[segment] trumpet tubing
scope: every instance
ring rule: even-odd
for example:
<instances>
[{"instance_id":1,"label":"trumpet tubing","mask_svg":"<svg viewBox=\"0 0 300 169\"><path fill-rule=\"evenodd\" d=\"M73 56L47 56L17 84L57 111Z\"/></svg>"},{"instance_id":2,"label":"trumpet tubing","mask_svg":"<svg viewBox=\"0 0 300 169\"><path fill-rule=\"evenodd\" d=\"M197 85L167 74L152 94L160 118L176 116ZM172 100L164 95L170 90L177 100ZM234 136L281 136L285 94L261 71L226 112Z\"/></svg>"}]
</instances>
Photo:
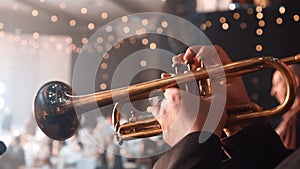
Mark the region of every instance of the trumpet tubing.
<instances>
[{"instance_id":1,"label":"trumpet tubing","mask_svg":"<svg viewBox=\"0 0 300 169\"><path fill-rule=\"evenodd\" d=\"M247 59L235 62L222 66L213 67L208 69L202 69L198 71L193 71L186 73L163 79L158 79L130 86L110 90L81 96L76 96L69 85L56 81L46 83L38 90L34 103L34 112L37 123L41 130L49 137L56 140L64 140L72 136L76 131L80 123L77 117L89 111L95 109L95 101L100 107L119 102L123 102L135 101L149 98L151 92L151 97L160 95L168 88L183 84L196 79L197 81L208 79L213 82L221 79L239 76L267 68L273 68L278 70L282 73L287 85L287 94L285 100L281 105L269 110L253 111L246 113L238 113L230 114L228 120L227 125L237 124L261 118L269 118L281 115L287 111L292 106L295 96L295 81L294 77L286 64L291 64L300 62L300 55L297 55L285 58L280 60L272 57L262 57ZM116 134L121 141L130 139L147 137L160 134L161 130L159 123L154 119L131 122L121 125L118 120L119 117L115 118L114 126ZM117 112L116 116L120 116Z\"/></svg>"}]
</instances>

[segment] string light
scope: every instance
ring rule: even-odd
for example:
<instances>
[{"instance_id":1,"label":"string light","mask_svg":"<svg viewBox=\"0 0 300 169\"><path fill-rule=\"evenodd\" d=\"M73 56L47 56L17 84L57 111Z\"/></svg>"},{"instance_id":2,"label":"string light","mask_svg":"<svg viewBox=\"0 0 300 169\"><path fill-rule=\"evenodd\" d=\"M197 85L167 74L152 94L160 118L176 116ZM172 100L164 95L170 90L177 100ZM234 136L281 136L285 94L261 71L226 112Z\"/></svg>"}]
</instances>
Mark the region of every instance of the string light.
<instances>
[{"instance_id":1,"label":"string light","mask_svg":"<svg viewBox=\"0 0 300 169\"><path fill-rule=\"evenodd\" d=\"M142 41L141 41L143 45L147 45L148 43L149 42L147 38L143 38Z\"/></svg>"},{"instance_id":2,"label":"string light","mask_svg":"<svg viewBox=\"0 0 300 169\"><path fill-rule=\"evenodd\" d=\"M151 48L149 49L156 49L156 43L151 43L149 47Z\"/></svg>"},{"instance_id":3,"label":"string light","mask_svg":"<svg viewBox=\"0 0 300 169\"><path fill-rule=\"evenodd\" d=\"M128 27L124 27L123 30L124 33L129 33L130 32L130 28Z\"/></svg>"},{"instance_id":4,"label":"string light","mask_svg":"<svg viewBox=\"0 0 300 169\"><path fill-rule=\"evenodd\" d=\"M102 20L103 19L107 19L108 17L108 13L106 12L102 12L101 15Z\"/></svg>"},{"instance_id":5,"label":"string light","mask_svg":"<svg viewBox=\"0 0 300 169\"><path fill-rule=\"evenodd\" d=\"M53 22L57 22L58 18L56 15L52 15L51 18L52 23Z\"/></svg>"},{"instance_id":6,"label":"string light","mask_svg":"<svg viewBox=\"0 0 300 169\"><path fill-rule=\"evenodd\" d=\"M75 19L71 19L69 22L69 24L71 27L75 27L76 25L76 20Z\"/></svg>"},{"instance_id":7,"label":"string light","mask_svg":"<svg viewBox=\"0 0 300 169\"><path fill-rule=\"evenodd\" d=\"M276 22L279 26L280 25L283 23L283 19L281 17L277 17L279 18L276 18Z\"/></svg>"},{"instance_id":8,"label":"string light","mask_svg":"<svg viewBox=\"0 0 300 169\"><path fill-rule=\"evenodd\" d=\"M140 63L141 68L142 67L146 67L147 65L147 61L145 60L141 60Z\"/></svg>"},{"instance_id":9,"label":"string light","mask_svg":"<svg viewBox=\"0 0 300 169\"><path fill-rule=\"evenodd\" d=\"M284 14L286 10L285 11L285 7L281 6L279 9L279 13L282 14Z\"/></svg>"},{"instance_id":10,"label":"string light","mask_svg":"<svg viewBox=\"0 0 300 169\"><path fill-rule=\"evenodd\" d=\"M300 15L297 14L293 15L293 18L295 22L298 22L299 20L299 16Z\"/></svg>"},{"instance_id":11,"label":"string light","mask_svg":"<svg viewBox=\"0 0 300 169\"><path fill-rule=\"evenodd\" d=\"M81 11L81 13L85 15L86 13L87 15L88 9L86 7L82 7L80 11Z\"/></svg>"},{"instance_id":12,"label":"string light","mask_svg":"<svg viewBox=\"0 0 300 169\"><path fill-rule=\"evenodd\" d=\"M149 25L148 24L148 20L146 19L142 19L142 21L141 22L143 26Z\"/></svg>"},{"instance_id":13,"label":"string light","mask_svg":"<svg viewBox=\"0 0 300 169\"><path fill-rule=\"evenodd\" d=\"M223 23L222 26L223 31L224 30L228 30L229 28L229 24L227 23Z\"/></svg>"},{"instance_id":14,"label":"string light","mask_svg":"<svg viewBox=\"0 0 300 169\"><path fill-rule=\"evenodd\" d=\"M161 25L163 28L167 28L168 26L168 22L167 21L163 21L161 24Z\"/></svg>"},{"instance_id":15,"label":"string light","mask_svg":"<svg viewBox=\"0 0 300 169\"><path fill-rule=\"evenodd\" d=\"M127 16L124 16L121 18L122 22L126 23L124 22L128 22L128 17Z\"/></svg>"},{"instance_id":16,"label":"string light","mask_svg":"<svg viewBox=\"0 0 300 169\"><path fill-rule=\"evenodd\" d=\"M32 16L38 16L39 15L39 11L35 9L33 10L32 11Z\"/></svg>"},{"instance_id":17,"label":"string light","mask_svg":"<svg viewBox=\"0 0 300 169\"><path fill-rule=\"evenodd\" d=\"M95 24L93 23L89 23L88 25L88 29L91 30L93 30L95 28Z\"/></svg>"}]
</instances>

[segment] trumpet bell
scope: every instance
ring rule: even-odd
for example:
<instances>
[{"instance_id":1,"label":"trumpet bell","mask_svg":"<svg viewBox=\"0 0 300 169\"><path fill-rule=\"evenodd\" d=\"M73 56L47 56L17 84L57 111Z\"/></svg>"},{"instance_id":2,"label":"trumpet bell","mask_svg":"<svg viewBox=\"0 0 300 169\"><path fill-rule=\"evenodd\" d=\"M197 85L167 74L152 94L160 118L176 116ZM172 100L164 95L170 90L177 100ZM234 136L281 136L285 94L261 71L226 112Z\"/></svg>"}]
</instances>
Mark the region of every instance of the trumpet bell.
<instances>
[{"instance_id":1,"label":"trumpet bell","mask_svg":"<svg viewBox=\"0 0 300 169\"><path fill-rule=\"evenodd\" d=\"M34 112L37 123L40 129L49 137L56 140L64 140L70 137L75 134L80 123L73 105L72 98L67 96L73 94L71 87L62 82L54 81L53 82L49 82L45 84L41 87L37 93L34 103Z\"/></svg>"}]
</instances>

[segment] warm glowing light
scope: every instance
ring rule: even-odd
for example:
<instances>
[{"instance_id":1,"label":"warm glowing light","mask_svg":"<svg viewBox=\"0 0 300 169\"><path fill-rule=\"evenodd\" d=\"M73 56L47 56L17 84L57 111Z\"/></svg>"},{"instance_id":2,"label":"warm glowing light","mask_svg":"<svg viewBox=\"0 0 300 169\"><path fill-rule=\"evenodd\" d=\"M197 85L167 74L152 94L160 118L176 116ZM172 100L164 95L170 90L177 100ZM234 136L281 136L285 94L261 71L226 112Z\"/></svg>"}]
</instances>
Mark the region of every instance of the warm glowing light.
<instances>
[{"instance_id":1,"label":"warm glowing light","mask_svg":"<svg viewBox=\"0 0 300 169\"><path fill-rule=\"evenodd\" d=\"M142 67L146 67L147 65L147 61L145 60L141 60L140 63L141 68Z\"/></svg>"},{"instance_id":2,"label":"warm glowing light","mask_svg":"<svg viewBox=\"0 0 300 169\"><path fill-rule=\"evenodd\" d=\"M32 16L38 16L39 15L39 11L35 9L33 10L32 11Z\"/></svg>"},{"instance_id":3,"label":"warm glowing light","mask_svg":"<svg viewBox=\"0 0 300 169\"><path fill-rule=\"evenodd\" d=\"M162 34L163 33L163 29L160 27L159 26L156 30L156 31L158 34Z\"/></svg>"},{"instance_id":4,"label":"warm glowing light","mask_svg":"<svg viewBox=\"0 0 300 169\"><path fill-rule=\"evenodd\" d=\"M148 19L142 19L142 21L141 22L143 26L144 24L144 26L148 25Z\"/></svg>"},{"instance_id":5,"label":"warm glowing light","mask_svg":"<svg viewBox=\"0 0 300 169\"><path fill-rule=\"evenodd\" d=\"M257 6L256 8L256 12L261 13L263 8L261 7L263 6Z\"/></svg>"},{"instance_id":6,"label":"warm glowing light","mask_svg":"<svg viewBox=\"0 0 300 169\"><path fill-rule=\"evenodd\" d=\"M126 16L124 16L121 18L122 22L128 22L128 17Z\"/></svg>"},{"instance_id":7,"label":"warm glowing light","mask_svg":"<svg viewBox=\"0 0 300 169\"><path fill-rule=\"evenodd\" d=\"M299 16L300 15L297 14L293 15L293 18L295 22L298 22L299 20Z\"/></svg>"},{"instance_id":8,"label":"warm glowing light","mask_svg":"<svg viewBox=\"0 0 300 169\"><path fill-rule=\"evenodd\" d=\"M101 65L101 69L104 70L108 68L108 67L107 63L102 63Z\"/></svg>"},{"instance_id":9,"label":"warm glowing light","mask_svg":"<svg viewBox=\"0 0 300 169\"><path fill-rule=\"evenodd\" d=\"M77 49L76 47L76 52L80 54L83 50L82 48L78 47Z\"/></svg>"},{"instance_id":10,"label":"warm glowing light","mask_svg":"<svg viewBox=\"0 0 300 169\"><path fill-rule=\"evenodd\" d=\"M151 43L150 45L150 49L156 49L156 43Z\"/></svg>"},{"instance_id":11,"label":"warm glowing light","mask_svg":"<svg viewBox=\"0 0 300 169\"><path fill-rule=\"evenodd\" d=\"M81 41L83 44L87 44L88 42L88 38L87 37L83 37L81 40Z\"/></svg>"},{"instance_id":12,"label":"warm glowing light","mask_svg":"<svg viewBox=\"0 0 300 169\"><path fill-rule=\"evenodd\" d=\"M103 19L107 19L108 17L108 13L106 12L102 12L101 15L102 20Z\"/></svg>"},{"instance_id":13,"label":"warm glowing light","mask_svg":"<svg viewBox=\"0 0 300 169\"><path fill-rule=\"evenodd\" d=\"M286 11L285 7L281 6L279 9L279 13L282 14L284 14Z\"/></svg>"},{"instance_id":14,"label":"warm glowing light","mask_svg":"<svg viewBox=\"0 0 300 169\"><path fill-rule=\"evenodd\" d=\"M201 24L200 27L201 30L206 30L207 27L206 24Z\"/></svg>"},{"instance_id":15,"label":"warm glowing light","mask_svg":"<svg viewBox=\"0 0 300 169\"><path fill-rule=\"evenodd\" d=\"M220 17L219 20L220 23L225 23L226 22L226 18L224 17Z\"/></svg>"},{"instance_id":16,"label":"warm glowing light","mask_svg":"<svg viewBox=\"0 0 300 169\"><path fill-rule=\"evenodd\" d=\"M151 106L148 106L146 109L147 112L151 113L153 109L152 108Z\"/></svg>"},{"instance_id":17,"label":"warm glowing light","mask_svg":"<svg viewBox=\"0 0 300 169\"><path fill-rule=\"evenodd\" d=\"M223 30L228 30L229 28L229 24L227 23L223 23L222 26Z\"/></svg>"},{"instance_id":18,"label":"warm glowing light","mask_svg":"<svg viewBox=\"0 0 300 169\"><path fill-rule=\"evenodd\" d=\"M69 25L72 27L76 26L76 24L77 24L75 19L71 19L69 22Z\"/></svg>"},{"instance_id":19,"label":"warm glowing light","mask_svg":"<svg viewBox=\"0 0 300 169\"><path fill-rule=\"evenodd\" d=\"M256 14L257 19L262 19L263 17L263 13L260 12Z\"/></svg>"},{"instance_id":20,"label":"warm glowing light","mask_svg":"<svg viewBox=\"0 0 300 169\"><path fill-rule=\"evenodd\" d=\"M82 7L81 10L82 15L83 14L87 14L88 10L86 7Z\"/></svg>"},{"instance_id":21,"label":"warm glowing light","mask_svg":"<svg viewBox=\"0 0 300 169\"><path fill-rule=\"evenodd\" d=\"M260 52L261 51L263 50L263 46L261 45L256 45L256 51Z\"/></svg>"},{"instance_id":22,"label":"warm glowing light","mask_svg":"<svg viewBox=\"0 0 300 169\"><path fill-rule=\"evenodd\" d=\"M112 27L110 26L106 26L106 30L107 32L111 32L112 31Z\"/></svg>"},{"instance_id":23,"label":"warm glowing light","mask_svg":"<svg viewBox=\"0 0 300 169\"><path fill-rule=\"evenodd\" d=\"M103 42L103 38L101 37L97 37L96 41L99 43L102 43Z\"/></svg>"},{"instance_id":24,"label":"warm glowing light","mask_svg":"<svg viewBox=\"0 0 300 169\"><path fill-rule=\"evenodd\" d=\"M168 22L167 21L163 21L161 24L161 25L163 28L167 28L168 26Z\"/></svg>"},{"instance_id":25,"label":"warm glowing light","mask_svg":"<svg viewBox=\"0 0 300 169\"><path fill-rule=\"evenodd\" d=\"M104 90L108 87L107 86L105 83L101 83L100 85L100 89L103 90Z\"/></svg>"},{"instance_id":26,"label":"warm glowing light","mask_svg":"<svg viewBox=\"0 0 300 169\"><path fill-rule=\"evenodd\" d=\"M240 14L236 12L233 14L233 18L237 20L240 18Z\"/></svg>"},{"instance_id":27,"label":"warm glowing light","mask_svg":"<svg viewBox=\"0 0 300 169\"><path fill-rule=\"evenodd\" d=\"M207 27L211 27L212 26L212 22L210 21L206 21L205 24Z\"/></svg>"},{"instance_id":28,"label":"warm glowing light","mask_svg":"<svg viewBox=\"0 0 300 169\"><path fill-rule=\"evenodd\" d=\"M124 38L120 36L120 37L117 38L117 40L120 44L124 43Z\"/></svg>"},{"instance_id":29,"label":"warm glowing light","mask_svg":"<svg viewBox=\"0 0 300 169\"><path fill-rule=\"evenodd\" d=\"M256 34L258 35L262 35L263 34L263 30L259 28L259 29L256 30Z\"/></svg>"},{"instance_id":30,"label":"warm glowing light","mask_svg":"<svg viewBox=\"0 0 300 169\"><path fill-rule=\"evenodd\" d=\"M120 43L116 43L114 46L115 49L119 49L121 46L121 44Z\"/></svg>"},{"instance_id":31,"label":"warm glowing light","mask_svg":"<svg viewBox=\"0 0 300 169\"><path fill-rule=\"evenodd\" d=\"M91 30L93 30L95 28L95 24L93 23L89 23L88 25L88 29Z\"/></svg>"},{"instance_id":32,"label":"warm glowing light","mask_svg":"<svg viewBox=\"0 0 300 169\"><path fill-rule=\"evenodd\" d=\"M33 34L33 38L36 39L38 39L40 35L39 34L38 32L34 32Z\"/></svg>"},{"instance_id":33,"label":"warm glowing light","mask_svg":"<svg viewBox=\"0 0 300 169\"><path fill-rule=\"evenodd\" d=\"M147 38L143 38L142 41L142 43L143 45L147 45L149 42Z\"/></svg>"},{"instance_id":34,"label":"warm glowing light","mask_svg":"<svg viewBox=\"0 0 300 169\"><path fill-rule=\"evenodd\" d=\"M231 10L235 10L236 9L236 5L234 3L230 3L228 7L230 11Z\"/></svg>"},{"instance_id":35,"label":"warm glowing light","mask_svg":"<svg viewBox=\"0 0 300 169\"><path fill-rule=\"evenodd\" d=\"M258 24L260 27L264 27L265 25L265 21L264 20L260 20L258 23Z\"/></svg>"},{"instance_id":36,"label":"warm glowing light","mask_svg":"<svg viewBox=\"0 0 300 169\"><path fill-rule=\"evenodd\" d=\"M137 35L140 35L145 33L146 32L145 28L140 28L142 29L137 29L136 32ZM161 27L161 29L162 29L162 28ZM162 32L162 31L161 30L161 32Z\"/></svg>"},{"instance_id":37,"label":"warm glowing light","mask_svg":"<svg viewBox=\"0 0 300 169\"><path fill-rule=\"evenodd\" d=\"M129 33L130 32L130 28L128 27L124 27L123 30L124 33Z\"/></svg>"},{"instance_id":38,"label":"warm glowing light","mask_svg":"<svg viewBox=\"0 0 300 169\"><path fill-rule=\"evenodd\" d=\"M52 23L53 22L57 22L58 18L56 15L52 15L51 18Z\"/></svg>"},{"instance_id":39,"label":"warm glowing light","mask_svg":"<svg viewBox=\"0 0 300 169\"><path fill-rule=\"evenodd\" d=\"M283 19L279 17L279 18L276 19L276 23L279 25L283 23Z\"/></svg>"},{"instance_id":40,"label":"warm glowing light","mask_svg":"<svg viewBox=\"0 0 300 169\"><path fill-rule=\"evenodd\" d=\"M110 58L110 54L106 53L103 55L104 60L105 59L109 59Z\"/></svg>"}]
</instances>

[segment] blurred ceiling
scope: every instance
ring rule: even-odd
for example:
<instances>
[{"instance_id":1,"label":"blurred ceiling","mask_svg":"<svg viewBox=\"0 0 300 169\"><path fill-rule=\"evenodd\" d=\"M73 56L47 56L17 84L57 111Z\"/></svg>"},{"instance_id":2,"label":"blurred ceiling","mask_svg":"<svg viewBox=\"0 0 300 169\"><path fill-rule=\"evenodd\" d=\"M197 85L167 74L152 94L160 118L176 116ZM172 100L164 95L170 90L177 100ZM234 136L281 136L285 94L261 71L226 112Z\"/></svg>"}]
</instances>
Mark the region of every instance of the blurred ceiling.
<instances>
[{"instance_id":1,"label":"blurred ceiling","mask_svg":"<svg viewBox=\"0 0 300 169\"><path fill-rule=\"evenodd\" d=\"M79 32L89 34L92 30L96 30L103 25L122 16L134 13L143 12L156 12L161 10L165 2L165 0L121 0L83 0L85 1L73 0L0 0L0 31L18 33L30 33L37 32L41 34L70 35L75 35ZM89 23L93 23L94 28L88 28ZM70 20L76 23L77 24L71 26Z\"/></svg>"}]
</instances>

